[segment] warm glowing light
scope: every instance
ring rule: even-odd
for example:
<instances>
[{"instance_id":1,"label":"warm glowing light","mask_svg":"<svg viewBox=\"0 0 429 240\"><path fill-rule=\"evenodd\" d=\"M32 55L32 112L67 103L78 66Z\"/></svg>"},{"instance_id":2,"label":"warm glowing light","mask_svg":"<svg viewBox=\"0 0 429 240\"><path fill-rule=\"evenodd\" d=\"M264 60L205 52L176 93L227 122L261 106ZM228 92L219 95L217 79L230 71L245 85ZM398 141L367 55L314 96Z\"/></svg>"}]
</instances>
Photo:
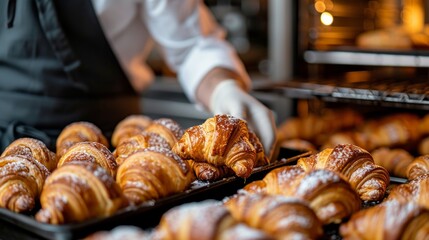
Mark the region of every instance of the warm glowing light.
<instances>
[{"instance_id":1,"label":"warm glowing light","mask_svg":"<svg viewBox=\"0 0 429 240\"><path fill-rule=\"evenodd\" d=\"M422 0L405 0L402 15L403 24L408 31L412 33L421 32L424 27L425 20L424 9L423 5L424 5Z\"/></svg>"},{"instance_id":2,"label":"warm glowing light","mask_svg":"<svg viewBox=\"0 0 429 240\"><path fill-rule=\"evenodd\" d=\"M320 19L322 23L322 24L327 25L331 25L333 22L333 18L332 14L331 14L328 12L323 12L320 17Z\"/></svg>"},{"instance_id":3,"label":"warm glowing light","mask_svg":"<svg viewBox=\"0 0 429 240\"><path fill-rule=\"evenodd\" d=\"M334 2L331 0L326 0L324 1L326 8L326 10L330 11L331 10L334 8Z\"/></svg>"},{"instance_id":4,"label":"warm glowing light","mask_svg":"<svg viewBox=\"0 0 429 240\"><path fill-rule=\"evenodd\" d=\"M318 2L315 2L314 6L316 11L320 13L324 12L326 10L326 6L324 2L320 1L316 1Z\"/></svg>"}]
</instances>

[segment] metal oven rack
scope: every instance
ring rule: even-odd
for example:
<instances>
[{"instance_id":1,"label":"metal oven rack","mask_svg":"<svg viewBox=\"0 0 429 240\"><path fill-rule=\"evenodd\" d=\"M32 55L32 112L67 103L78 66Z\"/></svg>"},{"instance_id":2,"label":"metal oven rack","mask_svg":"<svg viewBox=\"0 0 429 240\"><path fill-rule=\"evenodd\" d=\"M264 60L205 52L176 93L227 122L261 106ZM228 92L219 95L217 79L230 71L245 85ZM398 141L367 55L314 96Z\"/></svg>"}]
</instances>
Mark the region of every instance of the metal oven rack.
<instances>
[{"instance_id":1,"label":"metal oven rack","mask_svg":"<svg viewBox=\"0 0 429 240\"><path fill-rule=\"evenodd\" d=\"M294 79L286 82L274 83L270 86L262 86L256 90L263 91L270 91L279 93L290 98L304 99L317 98L329 102L348 102L381 106L392 107L410 108L418 110L429 110L429 76L416 78L412 77L406 78L400 77L396 78L391 76L383 78L364 80L366 81L350 81L340 78L314 78ZM429 68L429 52L413 50L409 51L385 51L381 52L371 51L350 48L348 49L337 49L330 51L323 51L309 50L304 52L303 57L305 62L310 65L336 65L340 68L345 65L377 67L412 67L421 69L425 68Z\"/></svg>"}]
</instances>

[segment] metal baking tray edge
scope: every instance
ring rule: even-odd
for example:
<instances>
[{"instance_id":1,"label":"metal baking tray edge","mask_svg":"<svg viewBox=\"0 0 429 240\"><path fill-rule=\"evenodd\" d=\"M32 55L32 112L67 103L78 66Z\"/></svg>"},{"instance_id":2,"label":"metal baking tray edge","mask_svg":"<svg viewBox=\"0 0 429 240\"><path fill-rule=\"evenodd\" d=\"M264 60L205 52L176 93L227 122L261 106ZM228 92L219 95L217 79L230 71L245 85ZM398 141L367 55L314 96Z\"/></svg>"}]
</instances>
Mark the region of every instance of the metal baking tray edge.
<instances>
[{"instance_id":1,"label":"metal baking tray edge","mask_svg":"<svg viewBox=\"0 0 429 240\"><path fill-rule=\"evenodd\" d=\"M28 232L23 234L23 238L27 238L25 234L28 234L28 239L73 239L82 238L96 231L103 230L107 230L119 225L133 225L145 228L154 227L159 221L164 212L173 207L184 203L196 201L201 201L205 199L216 199L220 200L226 197L234 194L248 183L252 181L261 179L271 170L281 166L295 164L299 158L309 156L312 152L305 152L292 149L281 148L278 156L277 161L265 166L255 168L251 176L246 179L235 177L230 177L210 183L200 182L200 181L189 189L181 193L155 201L151 201L138 206L125 208L108 217L88 220L80 223L57 225L41 223L35 220L34 215L26 214L19 214L0 207L0 224L4 223L11 226L0 228L0 236L5 236L13 231L17 231ZM2 233L6 228L9 232Z\"/></svg>"}]
</instances>

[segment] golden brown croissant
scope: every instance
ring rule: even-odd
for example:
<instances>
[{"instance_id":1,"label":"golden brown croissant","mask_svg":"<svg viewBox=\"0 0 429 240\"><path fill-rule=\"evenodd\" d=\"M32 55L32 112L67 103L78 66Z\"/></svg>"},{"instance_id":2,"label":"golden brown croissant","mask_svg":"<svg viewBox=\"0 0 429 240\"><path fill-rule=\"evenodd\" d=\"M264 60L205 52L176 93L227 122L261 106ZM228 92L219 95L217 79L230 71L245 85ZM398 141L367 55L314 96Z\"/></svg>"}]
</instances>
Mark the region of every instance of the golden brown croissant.
<instances>
[{"instance_id":1,"label":"golden brown croissant","mask_svg":"<svg viewBox=\"0 0 429 240\"><path fill-rule=\"evenodd\" d=\"M429 114L425 114L421 120L420 121L418 125L418 130L422 136L426 136L429 135Z\"/></svg>"},{"instance_id":2,"label":"golden brown croissant","mask_svg":"<svg viewBox=\"0 0 429 240\"><path fill-rule=\"evenodd\" d=\"M186 190L195 179L195 177L187 162L183 160L169 149L156 147L150 147L138 151L132 154L119 166L116 180L121 188L126 198L133 204L137 205L146 201L159 199Z\"/></svg>"},{"instance_id":3,"label":"golden brown croissant","mask_svg":"<svg viewBox=\"0 0 429 240\"><path fill-rule=\"evenodd\" d=\"M417 142L421 135L417 127L420 123L420 119L417 115L405 113L389 115L380 119L368 122L363 130L367 134L370 136L372 144L374 148L381 147L389 147L393 148L398 147L405 147L410 144L413 145Z\"/></svg>"},{"instance_id":4,"label":"golden brown croissant","mask_svg":"<svg viewBox=\"0 0 429 240\"><path fill-rule=\"evenodd\" d=\"M211 164L203 162L196 162L192 160L188 160L188 162L195 175L197 179L204 181L215 181L221 179L225 177L233 176L234 172L229 168L226 166L219 166L217 167Z\"/></svg>"},{"instance_id":5,"label":"golden brown croissant","mask_svg":"<svg viewBox=\"0 0 429 240\"><path fill-rule=\"evenodd\" d=\"M162 118L154 120L151 123L144 131L145 132L155 133L159 135L165 139L168 143L170 145L170 149L175 145L182 136L184 132L180 125L175 121L171 119L167 118Z\"/></svg>"},{"instance_id":6,"label":"golden brown croissant","mask_svg":"<svg viewBox=\"0 0 429 240\"><path fill-rule=\"evenodd\" d=\"M429 210L423 208L414 203L400 203L396 201L389 201L360 211L354 214L347 223L343 223L340 227L340 234L345 240L352 239L370 240L405 239L427 239L429 226Z\"/></svg>"},{"instance_id":7,"label":"golden brown croissant","mask_svg":"<svg viewBox=\"0 0 429 240\"><path fill-rule=\"evenodd\" d=\"M329 136L325 142L323 144L320 149L323 150L327 148L332 148L339 144L350 144L358 146L364 149L374 149L374 143L372 143L370 135L364 132L354 131L349 131L345 132L338 132L333 134Z\"/></svg>"},{"instance_id":8,"label":"golden brown croissant","mask_svg":"<svg viewBox=\"0 0 429 240\"><path fill-rule=\"evenodd\" d=\"M93 124L89 122L81 122L75 122L68 125L62 130L56 141L56 152L58 160L71 146L73 146L75 143L88 141L91 142L99 142L109 148L109 144L106 138L98 127Z\"/></svg>"},{"instance_id":9,"label":"golden brown croissant","mask_svg":"<svg viewBox=\"0 0 429 240\"><path fill-rule=\"evenodd\" d=\"M147 231L145 231L140 228L136 226L128 225L120 225L116 227L109 231L105 230L98 231L94 233L91 234L83 239L84 240L154 240L151 233Z\"/></svg>"},{"instance_id":10,"label":"golden brown croissant","mask_svg":"<svg viewBox=\"0 0 429 240\"><path fill-rule=\"evenodd\" d=\"M41 208L36 215L36 220L44 223L57 224L72 223L81 222L89 219L109 216L113 214L119 209L126 206L126 201L113 177L103 168L96 163L83 161L71 162L57 169L47 178L40 198L41 204Z\"/></svg>"},{"instance_id":11,"label":"golden brown croissant","mask_svg":"<svg viewBox=\"0 0 429 240\"><path fill-rule=\"evenodd\" d=\"M429 137L424 137L423 140L422 138L418 144L418 149L417 149L419 154L422 155L424 155L429 154Z\"/></svg>"},{"instance_id":12,"label":"golden brown croissant","mask_svg":"<svg viewBox=\"0 0 429 240\"><path fill-rule=\"evenodd\" d=\"M317 149L316 148L312 143L306 140L300 139L289 139L282 141L280 144L281 147L291 149L299 150L299 151L315 153Z\"/></svg>"},{"instance_id":13,"label":"golden brown croissant","mask_svg":"<svg viewBox=\"0 0 429 240\"><path fill-rule=\"evenodd\" d=\"M170 146L166 140L158 134L150 132L142 132L123 140L120 143L114 151L113 154L119 166L130 154L142 149L150 147L155 147L170 148Z\"/></svg>"},{"instance_id":14,"label":"golden brown croissant","mask_svg":"<svg viewBox=\"0 0 429 240\"><path fill-rule=\"evenodd\" d=\"M429 174L429 155L423 155L414 159L408 166L406 170L408 179L414 179L420 176L425 174Z\"/></svg>"},{"instance_id":15,"label":"golden brown croissant","mask_svg":"<svg viewBox=\"0 0 429 240\"><path fill-rule=\"evenodd\" d=\"M243 189L249 192L260 192L270 194L282 195L288 197L296 197L307 201L323 224L338 223L360 209L361 205L361 200L357 194L347 181L343 179L339 174L329 170L321 169L306 172L300 167L295 165L277 168L271 171L261 180L255 181L245 186Z\"/></svg>"},{"instance_id":16,"label":"golden brown croissant","mask_svg":"<svg viewBox=\"0 0 429 240\"><path fill-rule=\"evenodd\" d=\"M220 202L213 200L204 200L206 201L183 204L173 208L164 213L155 231L154 239L167 240L212 240L243 239L251 240L264 239L273 239L273 238L264 233L241 224L233 218L225 206Z\"/></svg>"},{"instance_id":17,"label":"golden brown croissant","mask_svg":"<svg viewBox=\"0 0 429 240\"><path fill-rule=\"evenodd\" d=\"M327 136L338 131L358 126L362 123L363 117L357 112L351 109L327 109L321 114L310 114L306 116L296 117L288 119L279 126L278 133L279 143L287 139L302 139L321 144ZM341 122L337 120L341 118Z\"/></svg>"},{"instance_id":18,"label":"golden brown croissant","mask_svg":"<svg viewBox=\"0 0 429 240\"><path fill-rule=\"evenodd\" d=\"M115 128L112 134L111 142L113 147L117 147L121 142L121 141L140 133L148 126L149 126L152 121L150 117L142 115L130 115L118 123Z\"/></svg>"},{"instance_id":19,"label":"golden brown croissant","mask_svg":"<svg viewBox=\"0 0 429 240\"><path fill-rule=\"evenodd\" d=\"M216 166L212 164L205 162L196 162L192 160L187 160L196 175L197 179L204 181L215 181L221 179L225 177L233 176L234 173L232 169L228 168L226 165ZM254 167L263 166L269 164L269 160L266 156L262 145L257 137L253 132L249 132L249 140L254 147L256 151L256 166Z\"/></svg>"},{"instance_id":20,"label":"golden brown croissant","mask_svg":"<svg viewBox=\"0 0 429 240\"><path fill-rule=\"evenodd\" d=\"M400 184L393 187L385 201L389 201L394 200L404 203L410 202L414 202L419 205L429 209L429 174L424 174L406 183Z\"/></svg>"},{"instance_id":21,"label":"golden brown croissant","mask_svg":"<svg viewBox=\"0 0 429 240\"><path fill-rule=\"evenodd\" d=\"M406 178L407 176L407 168L414 158L409 152L404 149L399 148L391 149L384 147L374 150L371 154L373 157L375 164L379 165L385 168L390 174L394 176Z\"/></svg>"},{"instance_id":22,"label":"golden brown croissant","mask_svg":"<svg viewBox=\"0 0 429 240\"><path fill-rule=\"evenodd\" d=\"M302 200L295 198L290 198L279 195L255 194L238 194L226 200L225 205L229 210L235 219L246 224L251 227L259 229L279 239L317 239L323 236L322 224L317 217L313 210Z\"/></svg>"},{"instance_id":23,"label":"golden brown croissant","mask_svg":"<svg viewBox=\"0 0 429 240\"><path fill-rule=\"evenodd\" d=\"M249 140L252 145L255 149L256 153L256 158L255 167L263 166L268 164L270 163L270 159L267 157L266 157L264 149L262 144L257 136L254 132L250 131L249 132Z\"/></svg>"},{"instance_id":24,"label":"golden brown croissant","mask_svg":"<svg viewBox=\"0 0 429 240\"><path fill-rule=\"evenodd\" d=\"M118 166L113 155L108 148L104 145L100 143L96 142L80 142L75 144L65 152L63 156L59 159L58 164L58 168L70 162L77 161L87 161L96 163L108 171L109 174L113 177L115 177Z\"/></svg>"},{"instance_id":25,"label":"golden brown croissant","mask_svg":"<svg viewBox=\"0 0 429 240\"><path fill-rule=\"evenodd\" d=\"M19 138L12 142L4 151L0 156L17 155L23 155L30 156L34 158L45 166L49 171L53 171L57 166L57 161L55 153L49 150L45 144L41 141L37 139L31 138Z\"/></svg>"},{"instance_id":26,"label":"golden brown croissant","mask_svg":"<svg viewBox=\"0 0 429 240\"><path fill-rule=\"evenodd\" d=\"M9 209L15 212L27 212L33 209L38 198L42 190L45 180L48 176L50 174L47 168L42 164L30 156L22 155L11 155L0 157L0 207Z\"/></svg>"},{"instance_id":27,"label":"golden brown croissant","mask_svg":"<svg viewBox=\"0 0 429 240\"><path fill-rule=\"evenodd\" d=\"M249 139L249 133L246 122L240 119L225 115L217 115L212 118L207 119L204 123L187 129L185 133L178 143L174 146L173 151L177 153L181 158L192 160L196 162L207 162L217 167L225 165L233 170L237 176L244 178L249 177L253 170L256 160L256 151Z\"/></svg>"},{"instance_id":28,"label":"golden brown croissant","mask_svg":"<svg viewBox=\"0 0 429 240\"><path fill-rule=\"evenodd\" d=\"M332 148L339 144L353 144L369 151L382 147L397 148L399 147L408 149L414 147L417 142L420 138L421 134L416 126L420 124L420 119L417 115L405 113L400 113L386 116L378 119L369 120L362 125L361 128L352 131L338 132L333 134L326 139L321 149Z\"/></svg>"},{"instance_id":29,"label":"golden brown croissant","mask_svg":"<svg viewBox=\"0 0 429 240\"><path fill-rule=\"evenodd\" d=\"M362 200L374 201L383 199L390 180L390 178L387 170L380 166L376 165L370 153L363 149L355 145L347 144L340 144L332 148L328 148L316 154L298 160L297 164L307 171L315 169L327 169L342 174L345 178L357 192Z\"/></svg>"}]
</instances>

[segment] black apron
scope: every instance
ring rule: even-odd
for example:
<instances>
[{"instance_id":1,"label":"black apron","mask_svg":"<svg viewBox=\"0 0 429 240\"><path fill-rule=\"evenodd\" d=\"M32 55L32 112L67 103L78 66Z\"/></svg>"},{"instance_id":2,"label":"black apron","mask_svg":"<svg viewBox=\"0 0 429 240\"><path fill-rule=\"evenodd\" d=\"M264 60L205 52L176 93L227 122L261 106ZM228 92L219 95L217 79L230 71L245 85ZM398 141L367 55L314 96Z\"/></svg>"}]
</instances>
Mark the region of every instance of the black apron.
<instances>
[{"instance_id":1,"label":"black apron","mask_svg":"<svg viewBox=\"0 0 429 240\"><path fill-rule=\"evenodd\" d=\"M12 141L21 137L32 137L42 140L50 149L54 151L56 137L67 124L78 121L89 121L98 126L108 137L116 124L128 115L140 113L139 97L134 91L108 43L93 8L91 0L0 0L0 148L1 152Z\"/></svg>"}]
</instances>

